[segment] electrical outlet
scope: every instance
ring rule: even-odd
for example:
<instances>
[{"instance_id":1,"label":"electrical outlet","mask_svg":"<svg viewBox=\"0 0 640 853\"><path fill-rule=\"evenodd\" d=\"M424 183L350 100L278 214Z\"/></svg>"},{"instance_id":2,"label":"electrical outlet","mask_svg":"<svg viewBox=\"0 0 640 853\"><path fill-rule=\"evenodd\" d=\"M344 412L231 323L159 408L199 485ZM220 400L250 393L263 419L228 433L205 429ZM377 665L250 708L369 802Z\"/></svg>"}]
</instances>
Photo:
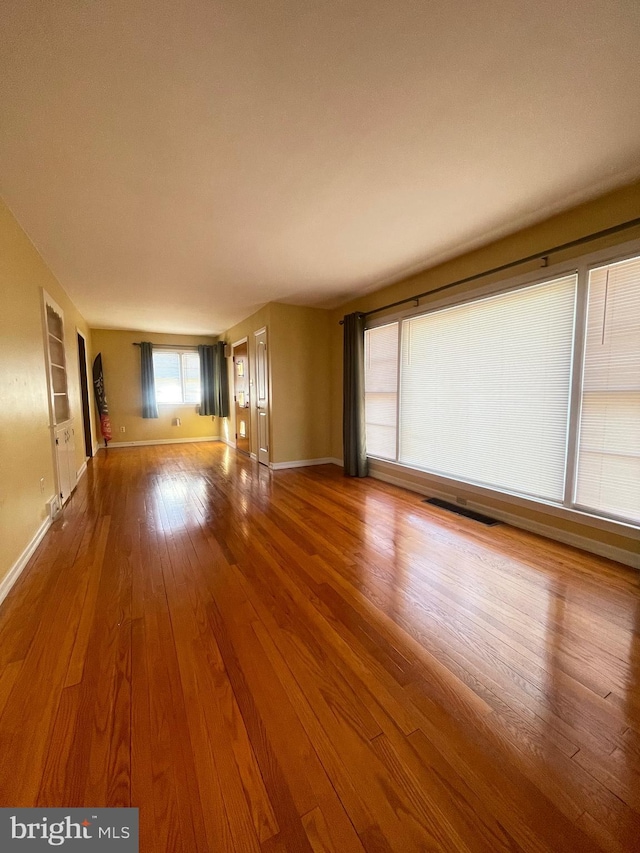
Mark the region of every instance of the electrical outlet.
<instances>
[{"instance_id":1,"label":"electrical outlet","mask_svg":"<svg viewBox=\"0 0 640 853\"><path fill-rule=\"evenodd\" d=\"M120 427L120 432L123 433L127 432L126 431L125 425Z\"/></svg>"},{"instance_id":2,"label":"electrical outlet","mask_svg":"<svg viewBox=\"0 0 640 853\"><path fill-rule=\"evenodd\" d=\"M43 477L41 478L40 479L40 490L42 494L44 494L45 488L45 478Z\"/></svg>"}]
</instances>

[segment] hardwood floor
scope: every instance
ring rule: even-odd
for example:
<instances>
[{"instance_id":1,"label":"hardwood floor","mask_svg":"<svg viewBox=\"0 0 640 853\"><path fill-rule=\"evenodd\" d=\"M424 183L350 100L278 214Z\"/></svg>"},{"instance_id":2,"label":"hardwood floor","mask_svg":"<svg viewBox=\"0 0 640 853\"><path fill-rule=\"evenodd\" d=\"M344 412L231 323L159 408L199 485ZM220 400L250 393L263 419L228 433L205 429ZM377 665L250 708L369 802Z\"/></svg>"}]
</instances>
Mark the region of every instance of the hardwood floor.
<instances>
[{"instance_id":1,"label":"hardwood floor","mask_svg":"<svg viewBox=\"0 0 640 853\"><path fill-rule=\"evenodd\" d=\"M270 472L218 443L112 449L100 453L0 610L0 806L139 806L142 851L263 851L273 853L377 851L551 851L640 851L640 588L638 572L503 525L488 528L421 503L419 496L370 480L346 479L335 465Z\"/></svg>"}]
</instances>

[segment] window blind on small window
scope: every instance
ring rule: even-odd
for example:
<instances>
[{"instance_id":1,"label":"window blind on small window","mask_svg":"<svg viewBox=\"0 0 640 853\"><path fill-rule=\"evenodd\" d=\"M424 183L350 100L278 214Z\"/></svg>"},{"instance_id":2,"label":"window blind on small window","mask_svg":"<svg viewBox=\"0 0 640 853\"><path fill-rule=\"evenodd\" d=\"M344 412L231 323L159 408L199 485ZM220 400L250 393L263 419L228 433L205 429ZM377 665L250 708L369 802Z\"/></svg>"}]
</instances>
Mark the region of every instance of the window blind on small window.
<instances>
[{"instance_id":1,"label":"window blind on small window","mask_svg":"<svg viewBox=\"0 0 640 853\"><path fill-rule=\"evenodd\" d=\"M396 458L397 399L398 335L398 322L365 331L365 411L367 455L388 459Z\"/></svg>"},{"instance_id":2,"label":"window blind on small window","mask_svg":"<svg viewBox=\"0 0 640 853\"><path fill-rule=\"evenodd\" d=\"M559 502L563 499L577 274L444 309L404 321L402 331L399 448L399 461L408 465L459 479Z\"/></svg>"},{"instance_id":3,"label":"window blind on small window","mask_svg":"<svg viewBox=\"0 0 640 853\"><path fill-rule=\"evenodd\" d=\"M586 334L583 364L582 394L575 501L579 506L632 521L640 522L640 257L591 270L589 280Z\"/></svg>"},{"instance_id":4,"label":"window blind on small window","mask_svg":"<svg viewBox=\"0 0 640 853\"><path fill-rule=\"evenodd\" d=\"M182 357L184 385L184 403L199 403L201 398L200 377L200 358L198 352L185 352Z\"/></svg>"},{"instance_id":5,"label":"window blind on small window","mask_svg":"<svg viewBox=\"0 0 640 853\"><path fill-rule=\"evenodd\" d=\"M171 352L153 352L153 357L156 393L157 403L180 403L182 399L182 392L180 366L180 354Z\"/></svg>"}]
</instances>

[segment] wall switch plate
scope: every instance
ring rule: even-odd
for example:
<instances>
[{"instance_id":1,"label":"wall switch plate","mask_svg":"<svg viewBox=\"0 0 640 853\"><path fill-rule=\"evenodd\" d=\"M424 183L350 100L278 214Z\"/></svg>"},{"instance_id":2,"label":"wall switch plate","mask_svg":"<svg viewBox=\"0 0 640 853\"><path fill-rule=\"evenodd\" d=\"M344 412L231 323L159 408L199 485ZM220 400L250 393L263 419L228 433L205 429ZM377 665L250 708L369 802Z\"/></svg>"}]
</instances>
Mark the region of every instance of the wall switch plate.
<instances>
[{"instance_id":1,"label":"wall switch plate","mask_svg":"<svg viewBox=\"0 0 640 853\"><path fill-rule=\"evenodd\" d=\"M123 426L120 427L120 432L123 433L127 432L126 431L126 428Z\"/></svg>"},{"instance_id":2,"label":"wall switch plate","mask_svg":"<svg viewBox=\"0 0 640 853\"><path fill-rule=\"evenodd\" d=\"M45 478L43 477L41 478L40 479L40 489L41 493L44 493L45 487Z\"/></svg>"}]
</instances>

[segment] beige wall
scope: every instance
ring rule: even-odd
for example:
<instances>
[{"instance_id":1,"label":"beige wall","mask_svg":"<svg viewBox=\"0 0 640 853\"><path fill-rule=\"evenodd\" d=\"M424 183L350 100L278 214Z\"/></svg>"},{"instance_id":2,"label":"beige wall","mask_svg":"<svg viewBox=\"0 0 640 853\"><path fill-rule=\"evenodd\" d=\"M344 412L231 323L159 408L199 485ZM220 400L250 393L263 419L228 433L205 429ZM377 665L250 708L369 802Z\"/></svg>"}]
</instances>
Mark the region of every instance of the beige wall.
<instances>
[{"instance_id":1,"label":"beige wall","mask_svg":"<svg viewBox=\"0 0 640 853\"><path fill-rule=\"evenodd\" d=\"M329 311L277 303L271 303L271 323L272 427L274 453L272 462L319 459L331 456L330 381L330 344L329 340L330 316Z\"/></svg>"},{"instance_id":2,"label":"beige wall","mask_svg":"<svg viewBox=\"0 0 640 853\"><path fill-rule=\"evenodd\" d=\"M0 291L3 295L0 320L0 581L22 553L46 517L45 502L56 493L54 473L44 349L42 294L43 287L63 310L65 315L65 338L71 410L76 434L76 470L80 469L84 461L76 327L85 334L90 353L91 337L87 325L6 206L0 200ZM42 476L45 482L43 492L40 487Z\"/></svg>"},{"instance_id":3,"label":"beige wall","mask_svg":"<svg viewBox=\"0 0 640 853\"><path fill-rule=\"evenodd\" d=\"M636 183L506 238L363 297L349 302L332 312L331 325L331 392L332 456L342 459L342 331L338 321L346 314L355 311L367 311L513 261L636 218L640 217L640 183ZM538 510L530 510L515 506L506 499L486 500L482 503L508 508L514 514L533 521L539 521L580 536L585 536L636 553L639 546L636 540L620 534L590 528L567 520L555 518ZM583 254L640 237L640 226L553 256L549 263L559 262ZM539 263L533 263L510 272L461 287L457 292L462 295L471 293L480 286L539 268ZM455 485L455 495L473 500L474 495ZM421 304L429 304L426 298Z\"/></svg>"},{"instance_id":4,"label":"beige wall","mask_svg":"<svg viewBox=\"0 0 640 853\"><path fill-rule=\"evenodd\" d=\"M330 315L328 311L276 303L270 303L242 322L228 330L222 338L231 345L246 337L249 343L250 381L255 381L255 332L267 326L270 376L270 461L276 463L325 458L329 456L330 444L330 362L329 329ZM255 406L255 393L250 395L251 407L251 453L257 453L257 414ZM224 436L233 441L235 437L235 417L232 411L232 417L223 426ZM230 392L233 402L233 365L229 359Z\"/></svg>"},{"instance_id":5,"label":"beige wall","mask_svg":"<svg viewBox=\"0 0 640 853\"><path fill-rule=\"evenodd\" d=\"M210 416L199 416L196 405L159 405L159 417L155 419L143 419L141 415L140 358L140 348L133 346L133 342L148 341L159 346L163 344L194 346L214 343L214 338L196 336L156 334L138 331L121 331L92 329L92 358L101 352L102 356L106 395L112 427L113 442L157 441L171 439L186 439L216 437L220 434L218 419ZM181 421L181 427L172 423L178 417ZM126 432L121 432L123 426Z\"/></svg>"}]
</instances>

